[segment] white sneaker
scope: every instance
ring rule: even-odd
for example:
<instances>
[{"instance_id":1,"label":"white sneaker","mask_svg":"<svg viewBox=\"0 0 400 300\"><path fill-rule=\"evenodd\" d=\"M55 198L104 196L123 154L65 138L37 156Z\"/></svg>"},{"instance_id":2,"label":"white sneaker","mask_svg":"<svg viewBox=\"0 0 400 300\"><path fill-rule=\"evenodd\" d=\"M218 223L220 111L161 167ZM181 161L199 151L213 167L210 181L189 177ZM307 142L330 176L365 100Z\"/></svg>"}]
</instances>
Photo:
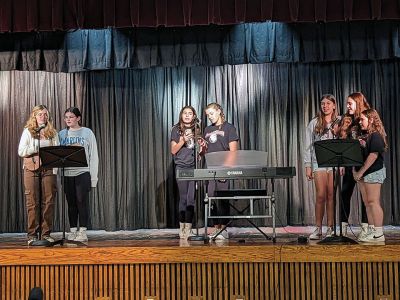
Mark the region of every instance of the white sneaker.
<instances>
[{"instance_id":1,"label":"white sneaker","mask_svg":"<svg viewBox=\"0 0 400 300\"><path fill-rule=\"evenodd\" d=\"M368 226L363 226L362 225L361 230L357 237L357 240L361 241L363 239L367 236L370 230L370 227Z\"/></svg>"},{"instance_id":2,"label":"white sneaker","mask_svg":"<svg viewBox=\"0 0 400 300\"><path fill-rule=\"evenodd\" d=\"M213 231L209 234L208 235L210 239L216 237L214 236L218 233L219 229L215 227L214 227Z\"/></svg>"},{"instance_id":3,"label":"white sneaker","mask_svg":"<svg viewBox=\"0 0 400 300\"><path fill-rule=\"evenodd\" d=\"M29 237L28 242L27 241L28 246L31 246L34 242L38 240L36 237Z\"/></svg>"},{"instance_id":4,"label":"white sneaker","mask_svg":"<svg viewBox=\"0 0 400 300\"><path fill-rule=\"evenodd\" d=\"M192 224L190 223L184 223L185 225L185 229L184 236L183 238L187 240L189 237L194 236L194 234L192 230Z\"/></svg>"},{"instance_id":5,"label":"white sneaker","mask_svg":"<svg viewBox=\"0 0 400 300\"><path fill-rule=\"evenodd\" d=\"M376 243L385 242L385 238L384 234L382 234L378 236L375 233L372 238L370 238L369 242Z\"/></svg>"},{"instance_id":6,"label":"white sneaker","mask_svg":"<svg viewBox=\"0 0 400 300\"><path fill-rule=\"evenodd\" d=\"M333 227L328 227L327 226L326 237L330 237L334 236L334 232L332 228Z\"/></svg>"},{"instance_id":7,"label":"white sneaker","mask_svg":"<svg viewBox=\"0 0 400 300\"><path fill-rule=\"evenodd\" d=\"M220 240L229 239L229 235L226 229L226 227L219 235L218 232L219 233L221 229L219 228L214 228L214 230L210 235L209 233L209 238L211 239ZM218 236L216 235L218 234Z\"/></svg>"},{"instance_id":8,"label":"white sneaker","mask_svg":"<svg viewBox=\"0 0 400 300\"><path fill-rule=\"evenodd\" d=\"M75 240L77 235L77 229L76 227L72 227L71 226L70 231L71 232L67 233L67 240Z\"/></svg>"},{"instance_id":9,"label":"white sneaker","mask_svg":"<svg viewBox=\"0 0 400 300\"><path fill-rule=\"evenodd\" d=\"M55 241L51 236L47 235L48 236L43 236L42 239L48 241L50 243L54 243Z\"/></svg>"},{"instance_id":10,"label":"white sneaker","mask_svg":"<svg viewBox=\"0 0 400 300\"><path fill-rule=\"evenodd\" d=\"M342 232L342 236L347 236L348 223L346 222L342 222L341 224Z\"/></svg>"},{"instance_id":11,"label":"white sneaker","mask_svg":"<svg viewBox=\"0 0 400 300\"><path fill-rule=\"evenodd\" d=\"M185 223L181 223L180 221L179 226L180 224L179 231L179 237L180 239L184 239L186 234L186 225Z\"/></svg>"},{"instance_id":12,"label":"white sneaker","mask_svg":"<svg viewBox=\"0 0 400 300\"><path fill-rule=\"evenodd\" d=\"M320 240L322 237L322 231L321 227L317 226L314 231L309 237L310 240Z\"/></svg>"},{"instance_id":13,"label":"white sneaker","mask_svg":"<svg viewBox=\"0 0 400 300\"><path fill-rule=\"evenodd\" d=\"M88 241L87 232L86 234L86 229L85 227L81 227L77 233L76 236L75 241L83 242L87 242Z\"/></svg>"},{"instance_id":14,"label":"white sneaker","mask_svg":"<svg viewBox=\"0 0 400 300\"><path fill-rule=\"evenodd\" d=\"M229 234L225 228L221 233L216 236L214 236L215 240L222 240L229 239Z\"/></svg>"},{"instance_id":15,"label":"white sneaker","mask_svg":"<svg viewBox=\"0 0 400 300\"><path fill-rule=\"evenodd\" d=\"M359 241L364 242L372 243L379 242L385 242L385 238L383 232L381 235L377 236L377 233L375 229L370 229L368 233L361 238L360 237Z\"/></svg>"}]
</instances>

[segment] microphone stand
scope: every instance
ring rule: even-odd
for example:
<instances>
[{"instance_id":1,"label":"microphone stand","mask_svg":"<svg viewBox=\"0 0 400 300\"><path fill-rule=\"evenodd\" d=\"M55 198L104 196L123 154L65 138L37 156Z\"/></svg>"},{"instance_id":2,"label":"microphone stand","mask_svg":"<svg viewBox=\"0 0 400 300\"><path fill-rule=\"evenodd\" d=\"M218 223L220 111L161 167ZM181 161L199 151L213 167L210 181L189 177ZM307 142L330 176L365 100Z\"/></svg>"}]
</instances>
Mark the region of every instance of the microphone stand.
<instances>
[{"instance_id":1,"label":"microphone stand","mask_svg":"<svg viewBox=\"0 0 400 300\"><path fill-rule=\"evenodd\" d=\"M42 221L43 223L42 216L42 193L43 195L42 186L42 172L41 168L40 151L40 134L41 130L45 128L45 126L40 125L36 131L36 132L38 136L38 159L39 161L38 168L35 172L35 177L39 178L38 179L39 189L39 194L38 192L39 199L38 203L39 207L39 221L38 228L39 226L38 237L39 238L37 241L33 241L30 245L31 246L47 247L51 245L51 243L50 242L46 240L42 240Z\"/></svg>"},{"instance_id":2,"label":"microphone stand","mask_svg":"<svg viewBox=\"0 0 400 300\"><path fill-rule=\"evenodd\" d=\"M199 200L201 196L200 193L199 182L202 182L197 180L195 182L195 197L196 209L195 213L196 227L196 235L188 237L188 241L205 241L205 235L200 235L199 233L198 218L200 210L200 207ZM194 152L195 165L195 169L198 169L199 165L199 148L200 146L198 142L198 138L199 138L198 134L197 129L200 128L200 122L201 121L196 118L195 123L194 135L195 143Z\"/></svg>"}]
</instances>

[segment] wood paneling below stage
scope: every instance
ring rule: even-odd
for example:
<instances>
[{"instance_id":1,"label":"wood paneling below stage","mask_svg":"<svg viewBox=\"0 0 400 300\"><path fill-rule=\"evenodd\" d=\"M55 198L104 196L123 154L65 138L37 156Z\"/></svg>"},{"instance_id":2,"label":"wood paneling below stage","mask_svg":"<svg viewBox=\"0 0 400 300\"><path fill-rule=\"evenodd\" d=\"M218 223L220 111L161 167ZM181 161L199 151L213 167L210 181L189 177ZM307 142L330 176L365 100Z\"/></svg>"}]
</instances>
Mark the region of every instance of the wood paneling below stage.
<instances>
[{"instance_id":1,"label":"wood paneling below stage","mask_svg":"<svg viewBox=\"0 0 400 300\"><path fill-rule=\"evenodd\" d=\"M130 245L112 246L102 246L91 243L88 248L66 248L58 247L41 249L15 248L11 247L0 250L0 265L1 299L27 299L29 290L36 285L42 287L46 295L46 299L155 299L159 300L170 299L317 299L378 299L378 295L387 295L391 299L400 299L399 276L400 246L394 245L379 246L343 245L326 246L312 245L273 245L269 243L254 243L242 245L235 243L216 245L194 245L187 247L181 247L168 241L151 242L139 241Z\"/></svg>"},{"instance_id":2,"label":"wood paneling below stage","mask_svg":"<svg viewBox=\"0 0 400 300\"><path fill-rule=\"evenodd\" d=\"M30 287L41 286L44 290L47 299L96 299L102 297L106 299L146 299L146 295L152 299L233 299L241 295L245 299L375 299L379 295L390 295L394 299L399 299L399 263L210 263L184 263L180 264L141 264L123 265L19 266L11 266L1 267L1 276L2 288L1 299L27 299Z\"/></svg>"}]
</instances>

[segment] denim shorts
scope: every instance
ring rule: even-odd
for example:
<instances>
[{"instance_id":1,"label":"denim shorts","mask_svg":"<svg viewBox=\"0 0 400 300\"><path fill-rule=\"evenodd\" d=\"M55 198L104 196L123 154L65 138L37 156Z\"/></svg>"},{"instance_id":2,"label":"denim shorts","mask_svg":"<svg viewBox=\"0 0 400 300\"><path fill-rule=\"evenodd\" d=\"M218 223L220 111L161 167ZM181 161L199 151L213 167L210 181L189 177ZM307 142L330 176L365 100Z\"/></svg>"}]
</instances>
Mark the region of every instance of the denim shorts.
<instances>
[{"instance_id":1,"label":"denim shorts","mask_svg":"<svg viewBox=\"0 0 400 300\"><path fill-rule=\"evenodd\" d=\"M331 167L319 167L317 163L315 162L313 162L312 165L312 171L314 172L319 171L332 172L333 170L333 168Z\"/></svg>"},{"instance_id":2,"label":"denim shorts","mask_svg":"<svg viewBox=\"0 0 400 300\"><path fill-rule=\"evenodd\" d=\"M369 174L363 177L364 182L367 183L378 183L382 184L384 181L386 177L386 169L384 166L383 168L379 170Z\"/></svg>"}]
</instances>

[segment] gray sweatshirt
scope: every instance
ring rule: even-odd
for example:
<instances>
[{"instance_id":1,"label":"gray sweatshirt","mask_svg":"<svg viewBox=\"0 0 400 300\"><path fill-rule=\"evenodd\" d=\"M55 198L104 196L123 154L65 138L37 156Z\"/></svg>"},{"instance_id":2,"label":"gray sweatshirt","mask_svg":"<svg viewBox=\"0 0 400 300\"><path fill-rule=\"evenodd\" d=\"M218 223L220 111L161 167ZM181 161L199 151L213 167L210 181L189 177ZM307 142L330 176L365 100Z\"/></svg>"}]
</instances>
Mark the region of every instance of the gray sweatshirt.
<instances>
[{"instance_id":1,"label":"gray sweatshirt","mask_svg":"<svg viewBox=\"0 0 400 300\"><path fill-rule=\"evenodd\" d=\"M306 129L305 147L304 152L304 166L307 167L312 167L313 163L317 163L314 146L314 142L322 140L333 139L335 138L331 130L329 130L332 124L333 123L328 123L326 129L322 135L315 133L315 127L317 123L317 118L315 118L311 120Z\"/></svg>"},{"instance_id":2,"label":"gray sweatshirt","mask_svg":"<svg viewBox=\"0 0 400 300\"><path fill-rule=\"evenodd\" d=\"M98 180L98 152L96 139L94 134L90 128L82 127L77 130L66 129L60 130L59 135L60 145L69 146L81 146L85 148L85 152L88 165L88 167L71 167L65 168L65 176L71 177L80 175L86 172L89 172L91 177L91 186L96 187Z\"/></svg>"}]
</instances>

